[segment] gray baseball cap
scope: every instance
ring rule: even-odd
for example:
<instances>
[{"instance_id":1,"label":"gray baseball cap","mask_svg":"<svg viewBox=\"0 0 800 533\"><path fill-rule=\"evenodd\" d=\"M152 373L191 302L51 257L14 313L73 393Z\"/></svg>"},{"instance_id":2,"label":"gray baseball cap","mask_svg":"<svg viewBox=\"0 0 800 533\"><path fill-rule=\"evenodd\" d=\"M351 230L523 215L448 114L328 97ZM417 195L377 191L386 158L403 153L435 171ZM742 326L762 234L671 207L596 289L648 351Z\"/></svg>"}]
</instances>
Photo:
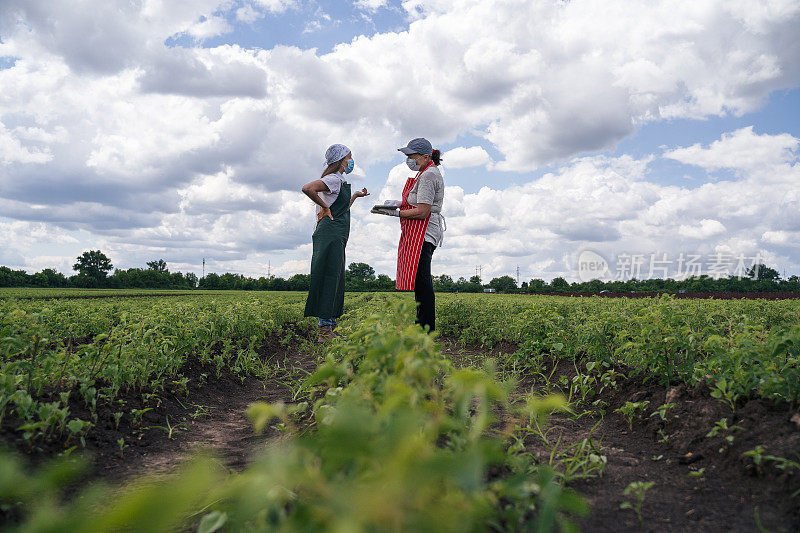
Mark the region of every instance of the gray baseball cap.
<instances>
[{"instance_id":1,"label":"gray baseball cap","mask_svg":"<svg viewBox=\"0 0 800 533\"><path fill-rule=\"evenodd\" d=\"M433 151L432 145L426 138L415 138L408 143L407 147L399 148L397 150L407 155L413 154L432 155Z\"/></svg>"}]
</instances>

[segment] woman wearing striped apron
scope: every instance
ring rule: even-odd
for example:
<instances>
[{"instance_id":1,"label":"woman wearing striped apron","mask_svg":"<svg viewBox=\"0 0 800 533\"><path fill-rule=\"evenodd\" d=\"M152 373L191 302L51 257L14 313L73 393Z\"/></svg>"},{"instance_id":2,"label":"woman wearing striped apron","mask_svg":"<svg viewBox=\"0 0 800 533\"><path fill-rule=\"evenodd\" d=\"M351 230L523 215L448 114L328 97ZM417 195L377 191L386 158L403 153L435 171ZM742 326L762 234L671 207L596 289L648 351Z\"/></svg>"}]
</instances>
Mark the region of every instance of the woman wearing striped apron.
<instances>
[{"instance_id":1,"label":"woman wearing striped apron","mask_svg":"<svg viewBox=\"0 0 800 533\"><path fill-rule=\"evenodd\" d=\"M354 161L350 151L345 145L333 144L326 152L326 168L320 179L311 182L303 186L302 191L317 204L317 224L313 236L313 251L311 265L310 287L305 309L304 316L318 317L319 331L318 342L323 342L333 338L337 318L342 315L345 286L345 248L349 237L350 225L350 208L356 198L369 195L366 188L351 195L351 185L344 180L344 174L348 174L354 169Z\"/></svg>"},{"instance_id":2,"label":"woman wearing striped apron","mask_svg":"<svg viewBox=\"0 0 800 533\"><path fill-rule=\"evenodd\" d=\"M431 333L435 328L435 297L431 272L431 260L435 248L441 245L444 229L444 220L441 214L444 195L444 184L441 172L437 167L440 163L440 152L433 149L431 143L423 137L411 140L406 147L397 149L408 156L406 162L410 169L418 171L414 178L409 178L405 185L398 214L401 226L401 234L398 251L396 290L414 290L417 304L417 323Z\"/></svg>"}]
</instances>

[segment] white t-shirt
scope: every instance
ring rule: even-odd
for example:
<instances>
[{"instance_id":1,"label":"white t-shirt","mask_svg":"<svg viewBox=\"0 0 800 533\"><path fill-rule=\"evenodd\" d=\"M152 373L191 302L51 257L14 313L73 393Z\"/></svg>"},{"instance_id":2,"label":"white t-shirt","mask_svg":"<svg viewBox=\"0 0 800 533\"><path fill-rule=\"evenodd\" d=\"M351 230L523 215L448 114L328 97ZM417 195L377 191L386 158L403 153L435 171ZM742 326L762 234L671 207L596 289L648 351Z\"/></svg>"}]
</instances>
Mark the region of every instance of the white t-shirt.
<instances>
[{"instance_id":1,"label":"white t-shirt","mask_svg":"<svg viewBox=\"0 0 800 533\"><path fill-rule=\"evenodd\" d=\"M319 192L318 194L324 203L329 207L337 200L342 183L346 183L346 181L341 173L333 173L321 178L328 188L329 192ZM317 215L321 211L321 207L317 205L316 210Z\"/></svg>"},{"instance_id":2,"label":"white t-shirt","mask_svg":"<svg viewBox=\"0 0 800 533\"><path fill-rule=\"evenodd\" d=\"M440 169L433 165L421 174L409 193L407 199L410 204L415 206L422 202L431 205L431 215L426 230L424 241L429 242L438 247L442 243L444 227L441 214L445 190L445 187Z\"/></svg>"}]
</instances>

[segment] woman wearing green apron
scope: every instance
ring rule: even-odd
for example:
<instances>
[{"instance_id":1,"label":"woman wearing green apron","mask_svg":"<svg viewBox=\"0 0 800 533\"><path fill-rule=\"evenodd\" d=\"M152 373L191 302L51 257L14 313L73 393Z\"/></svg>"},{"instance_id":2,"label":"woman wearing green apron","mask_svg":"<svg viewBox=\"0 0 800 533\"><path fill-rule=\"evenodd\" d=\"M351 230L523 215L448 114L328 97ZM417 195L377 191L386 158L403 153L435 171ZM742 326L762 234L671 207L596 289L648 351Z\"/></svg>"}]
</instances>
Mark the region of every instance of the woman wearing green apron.
<instances>
[{"instance_id":1,"label":"woman wearing green apron","mask_svg":"<svg viewBox=\"0 0 800 533\"><path fill-rule=\"evenodd\" d=\"M351 195L351 185L344 180L344 174L349 174L354 169L354 162L350 151L345 145L333 144L326 152L326 168L320 179L304 185L302 191L317 204L317 223L313 238L310 287L305 309L305 316L318 317L319 331L318 341L323 342L332 338L337 318L342 315L345 286L345 251L350 229L350 208L356 198L369 195L366 188Z\"/></svg>"}]
</instances>

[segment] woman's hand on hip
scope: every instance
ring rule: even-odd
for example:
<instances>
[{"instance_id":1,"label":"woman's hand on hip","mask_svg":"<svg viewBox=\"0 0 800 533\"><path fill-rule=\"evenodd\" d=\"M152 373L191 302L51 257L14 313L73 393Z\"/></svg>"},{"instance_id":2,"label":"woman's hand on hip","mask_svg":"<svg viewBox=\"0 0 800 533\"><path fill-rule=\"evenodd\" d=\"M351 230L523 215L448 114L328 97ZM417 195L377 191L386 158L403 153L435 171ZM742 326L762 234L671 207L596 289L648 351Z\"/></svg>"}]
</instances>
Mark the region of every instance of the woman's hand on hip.
<instances>
[{"instance_id":1,"label":"woman's hand on hip","mask_svg":"<svg viewBox=\"0 0 800 533\"><path fill-rule=\"evenodd\" d=\"M317 219L318 223L320 221L327 216L328 217L332 220L333 220L332 214L329 207L325 207L320 210L317 214Z\"/></svg>"}]
</instances>

